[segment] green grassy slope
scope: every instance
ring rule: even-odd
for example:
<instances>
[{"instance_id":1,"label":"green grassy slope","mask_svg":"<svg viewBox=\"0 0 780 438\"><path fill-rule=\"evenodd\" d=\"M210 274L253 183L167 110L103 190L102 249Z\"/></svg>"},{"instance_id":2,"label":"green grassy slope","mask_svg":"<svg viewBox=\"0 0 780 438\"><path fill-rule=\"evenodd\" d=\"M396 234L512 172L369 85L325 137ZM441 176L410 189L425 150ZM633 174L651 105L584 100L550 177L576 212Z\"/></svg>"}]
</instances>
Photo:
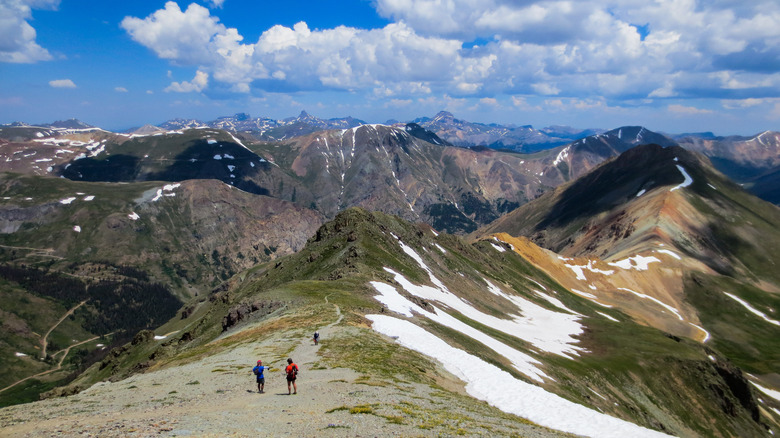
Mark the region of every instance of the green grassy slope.
<instances>
[{"instance_id":1,"label":"green grassy slope","mask_svg":"<svg viewBox=\"0 0 780 438\"><path fill-rule=\"evenodd\" d=\"M77 380L72 388L83 388L100 379L119 379L141 369L173 366L208 355L233 343L284 332L305 334L318 327L329 313L326 302L339 305L344 318L342 324L355 330L355 338L344 348L326 350L322 360L327 364L357 367L371 379L391 384L396 379L436 383L437 376L426 367L405 369L399 374L397 362L410 353L379 338L367 328L366 314L382 312L369 281L396 282L384 268L390 268L417 284L429 284L428 273L400 249L396 236L422 256L434 274L448 285L449 290L486 314L506 317L517 309L486 291L484 278L551 310L552 306L532 291L544 284L567 307L579 313L586 328L579 342L588 351L573 360L536 350L521 339L495 330L454 311L453 316L493 337L544 362L543 371L556 380L544 383L545 389L644 426L682 435L730 436L759 433L762 427L756 419L756 402L745 379L721 352L632 323L619 312L605 310L568 292L512 251L499 252L488 242L469 244L457 237L442 234L436 237L427 225L413 225L392 216L351 208L321 227L302 251L275 262L259 265L236 276L207 296L190 303L191 313L185 320L177 317L159 329L158 333L177 332L164 342L154 341L148 336L116 351ZM410 319L453 344L525 380L505 359L472 338L422 318ZM611 322L597 313L607 311L622 322ZM400 354L399 359L390 359L387 353ZM361 357L360 365L354 365L354 357Z\"/></svg>"}]
</instances>

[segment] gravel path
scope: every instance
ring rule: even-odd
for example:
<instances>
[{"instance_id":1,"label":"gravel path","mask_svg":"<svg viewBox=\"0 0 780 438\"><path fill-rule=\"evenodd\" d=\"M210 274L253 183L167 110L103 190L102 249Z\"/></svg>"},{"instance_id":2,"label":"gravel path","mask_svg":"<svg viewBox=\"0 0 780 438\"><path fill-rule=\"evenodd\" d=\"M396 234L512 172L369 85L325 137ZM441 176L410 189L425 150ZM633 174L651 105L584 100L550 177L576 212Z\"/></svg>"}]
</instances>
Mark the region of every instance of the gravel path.
<instances>
[{"instance_id":1,"label":"gravel path","mask_svg":"<svg viewBox=\"0 0 780 438\"><path fill-rule=\"evenodd\" d=\"M99 383L77 395L10 407L0 410L0 436L17 437L63 436L109 437L192 436L304 436L308 437L349 436L452 436L460 434L471 436L508 436L547 437L564 435L521 423L516 419L478 402L457 404L466 397L419 384L371 382L349 369L323 367L317 354L319 348L305 334L291 340L288 333L253 342L240 344L216 354L188 364L133 376L123 381ZM299 366L298 395L288 395L283 369L288 354ZM272 369L266 372L265 394L258 393L252 368L258 358ZM338 325L340 314L338 320L320 330L321 344L345 331L357 329Z\"/></svg>"}]
</instances>

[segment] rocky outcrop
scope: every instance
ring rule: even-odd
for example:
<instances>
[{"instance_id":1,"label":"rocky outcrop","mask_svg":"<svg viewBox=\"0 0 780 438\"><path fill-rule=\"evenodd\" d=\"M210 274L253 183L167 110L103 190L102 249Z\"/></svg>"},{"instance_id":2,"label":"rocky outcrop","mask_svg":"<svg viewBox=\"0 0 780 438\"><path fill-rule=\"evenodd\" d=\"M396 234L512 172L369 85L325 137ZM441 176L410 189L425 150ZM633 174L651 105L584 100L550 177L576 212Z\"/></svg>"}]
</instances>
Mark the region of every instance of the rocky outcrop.
<instances>
[{"instance_id":1,"label":"rocky outcrop","mask_svg":"<svg viewBox=\"0 0 780 438\"><path fill-rule=\"evenodd\" d=\"M284 304L276 301L257 300L250 302L244 302L231 308L222 320L222 332L226 331L240 322L248 319L251 317L263 316L271 313L275 310L284 306Z\"/></svg>"}]
</instances>

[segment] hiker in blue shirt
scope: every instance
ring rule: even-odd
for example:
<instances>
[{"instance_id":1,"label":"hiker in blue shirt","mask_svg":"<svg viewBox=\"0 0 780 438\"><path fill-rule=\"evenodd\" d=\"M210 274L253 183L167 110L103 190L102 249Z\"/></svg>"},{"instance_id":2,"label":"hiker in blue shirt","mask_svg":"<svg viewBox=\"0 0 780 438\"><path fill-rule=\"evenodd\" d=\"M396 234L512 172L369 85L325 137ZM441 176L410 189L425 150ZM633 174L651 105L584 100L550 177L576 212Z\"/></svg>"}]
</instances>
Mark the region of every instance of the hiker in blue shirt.
<instances>
[{"instance_id":1,"label":"hiker in blue shirt","mask_svg":"<svg viewBox=\"0 0 780 438\"><path fill-rule=\"evenodd\" d=\"M261 360L257 360L257 365L252 369L253 373L257 376L257 381L258 389L259 393L264 393L264 383L265 381L264 376L264 372L267 367L263 366Z\"/></svg>"}]
</instances>

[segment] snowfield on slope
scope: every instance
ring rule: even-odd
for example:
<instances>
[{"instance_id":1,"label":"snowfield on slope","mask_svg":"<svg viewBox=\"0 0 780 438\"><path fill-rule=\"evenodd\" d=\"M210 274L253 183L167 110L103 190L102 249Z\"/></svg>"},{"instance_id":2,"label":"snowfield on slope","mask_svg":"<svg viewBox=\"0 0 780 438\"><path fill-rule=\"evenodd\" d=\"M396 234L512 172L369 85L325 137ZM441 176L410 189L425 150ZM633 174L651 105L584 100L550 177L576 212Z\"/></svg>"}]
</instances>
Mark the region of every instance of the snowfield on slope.
<instances>
[{"instance_id":1,"label":"snowfield on slope","mask_svg":"<svg viewBox=\"0 0 780 438\"><path fill-rule=\"evenodd\" d=\"M514 296L511 300L518 308L520 315L513 315L512 319L504 319L489 315L475 308L469 303L455 295L438 279L415 251L398 239L403 251L415 260L428 274L435 287L413 284L402 275L386 268L385 270L393 274L396 280L408 293L421 298L438 302L470 319L481 323L515 337L525 340L541 350L570 358L579 354L582 348L575 346L578 342L577 336L583 333L583 327L579 322L580 315L552 311L519 296ZM500 290L488 282L488 285Z\"/></svg>"},{"instance_id":2,"label":"snowfield on slope","mask_svg":"<svg viewBox=\"0 0 780 438\"><path fill-rule=\"evenodd\" d=\"M569 401L534 385L521 381L495 366L452 346L411 322L385 315L366 315L372 322L372 328L378 332L394 338L401 345L426 355L442 363L445 369L465 382L467 393L504 411L530 420L540 425L554 429L586 436L605 438L644 437L660 437L669 438L670 435L644 428L629 422L618 419Z\"/></svg>"}]
</instances>

